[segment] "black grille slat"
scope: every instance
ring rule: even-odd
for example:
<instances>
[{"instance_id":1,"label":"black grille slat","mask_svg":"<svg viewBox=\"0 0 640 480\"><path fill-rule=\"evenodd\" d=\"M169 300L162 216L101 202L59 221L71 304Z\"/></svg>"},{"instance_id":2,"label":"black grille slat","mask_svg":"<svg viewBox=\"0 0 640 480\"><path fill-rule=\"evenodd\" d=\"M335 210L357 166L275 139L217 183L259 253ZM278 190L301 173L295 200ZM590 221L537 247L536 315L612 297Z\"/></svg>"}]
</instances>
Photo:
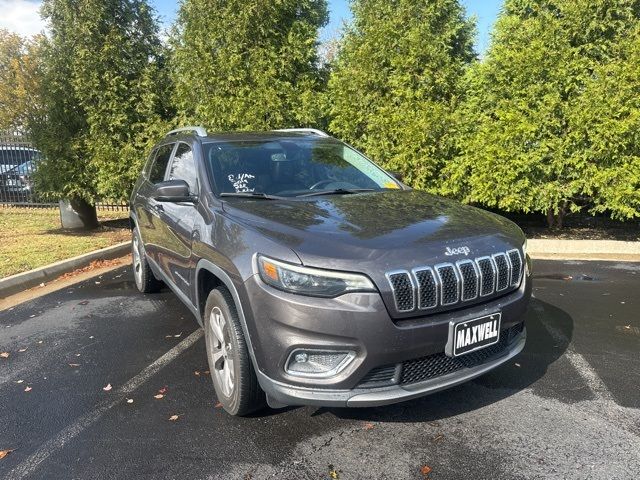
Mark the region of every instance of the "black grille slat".
<instances>
[{"instance_id":1,"label":"black grille slat","mask_svg":"<svg viewBox=\"0 0 640 480\"><path fill-rule=\"evenodd\" d=\"M441 288L441 304L444 306L453 304L458 302L459 295L458 280L455 269L453 265L444 265L436 267L436 269L440 280Z\"/></svg>"},{"instance_id":2,"label":"black grille slat","mask_svg":"<svg viewBox=\"0 0 640 480\"><path fill-rule=\"evenodd\" d=\"M426 269L422 270L413 271L418 281L418 291L419 309L427 309L436 307L438 302L437 295L437 285L435 275L431 269Z\"/></svg>"},{"instance_id":3,"label":"black grille slat","mask_svg":"<svg viewBox=\"0 0 640 480\"><path fill-rule=\"evenodd\" d=\"M491 294L494 292L495 280L495 274L493 262L490 258L486 257L475 260L480 271L481 279L481 296L486 296Z\"/></svg>"},{"instance_id":4,"label":"black grille slat","mask_svg":"<svg viewBox=\"0 0 640 480\"><path fill-rule=\"evenodd\" d=\"M474 300L478 295L478 280L479 280L474 263L470 261L459 262L458 267L462 281L462 301Z\"/></svg>"},{"instance_id":5,"label":"black grille slat","mask_svg":"<svg viewBox=\"0 0 640 480\"><path fill-rule=\"evenodd\" d=\"M408 272L400 272L389 274L388 277L392 287L397 309L401 312L414 310L415 306L414 289Z\"/></svg>"},{"instance_id":6,"label":"black grille slat","mask_svg":"<svg viewBox=\"0 0 640 480\"><path fill-rule=\"evenodd\" d=\"M477 351L458 357L450 357L442 353L403 362L400 380L401 385L415 383L438 377L458 371L462 369L475 367L504 352L516 336L524 330L524 322L507 329L501 331L500 340L495 344Z\"/></svg>"},{"instance_id":7,"label":"black grille slat","mask_svg":"<svg viewBox=\"0 0 640 480\"><path fill-rule=\"evenodd\" d=\"M501 253L493 256L497 271L497 279L496 290L501 291L507 288L509 285L510 278L509 265L505 254Z\"/></svg>"},{"instance_id":8,"label":"black grille slat","mask_svg":"<svg viewBox=\"0 0 640 480\"><path fill-rule=\"evenodd\" d=\"M522 276L522 261L518 250L512 250L508 252L512 270L511 286L519 286Z\"/></svg>"}]
</instances>

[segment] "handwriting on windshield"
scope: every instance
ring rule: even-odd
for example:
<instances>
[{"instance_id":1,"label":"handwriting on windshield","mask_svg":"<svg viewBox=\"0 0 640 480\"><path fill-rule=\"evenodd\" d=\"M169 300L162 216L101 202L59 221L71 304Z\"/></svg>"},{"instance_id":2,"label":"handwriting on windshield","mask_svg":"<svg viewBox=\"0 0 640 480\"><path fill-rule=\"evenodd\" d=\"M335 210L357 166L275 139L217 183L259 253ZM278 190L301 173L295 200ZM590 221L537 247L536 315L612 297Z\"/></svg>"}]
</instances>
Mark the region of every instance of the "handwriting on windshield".
<instances>
[{"instance_id":1,"label":"handwriting on windshield","mask_svg":"<svg viewBox=\"0 0 640 480\"><path fill-rule=\"evenodd\" d=\"M250 192L254 192L255 188L249 188L249 182L253 179L255 179L255 176L247 173L243 173L235 175L232 174L228 176L229 181L231 182L235 189L236 193Z\"/></svg>"}]
</instances>

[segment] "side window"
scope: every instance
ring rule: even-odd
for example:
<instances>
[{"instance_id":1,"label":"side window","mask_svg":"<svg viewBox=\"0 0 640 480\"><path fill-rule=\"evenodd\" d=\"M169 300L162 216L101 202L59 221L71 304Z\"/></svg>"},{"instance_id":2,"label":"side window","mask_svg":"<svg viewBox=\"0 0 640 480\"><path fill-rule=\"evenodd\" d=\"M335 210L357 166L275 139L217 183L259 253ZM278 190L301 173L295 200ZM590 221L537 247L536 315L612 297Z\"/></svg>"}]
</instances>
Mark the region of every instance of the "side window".
<instances>
[{"instance_id":1,"label":"side window","mask_svg":"<svg viewBox=\"0 0 640 480\"><path fill-rule=\"evenodd\" d=\"M151 167L149 174L149 181L154 184L164 181L165 173L175 144L171 144L160 147L157 151L157 155Z\"/></svg>"},{"instance_id":2,"label":"side window","mask_svg":"<svg viewBox=\"0 0 640 480\"><path fill-rule=\"evenodd\" d=\"M192 150L190 146L181 142L177 149L170 169L169 178L171 180L177 179L184 180L189 184L191 193L197 193L197 180L195 164Z\"/></svg>"}]
</instances>

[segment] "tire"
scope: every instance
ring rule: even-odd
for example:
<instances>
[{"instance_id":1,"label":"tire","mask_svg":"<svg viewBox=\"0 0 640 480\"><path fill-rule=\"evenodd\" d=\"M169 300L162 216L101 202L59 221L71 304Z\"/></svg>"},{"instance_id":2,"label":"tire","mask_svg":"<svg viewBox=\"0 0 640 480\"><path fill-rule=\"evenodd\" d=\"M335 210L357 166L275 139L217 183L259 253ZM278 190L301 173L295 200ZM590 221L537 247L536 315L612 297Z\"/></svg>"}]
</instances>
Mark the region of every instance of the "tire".
<instances>
[{"instance_id":1,"label":"tire","mask_svg":"<svg viewBox=\"0 0 640 480\"><path fill-rule=\"evenodd\" d=\"M217 398L227 413L236 416L244 416L263 408L265 404L265 395L259 386L242 329L233 300L229 292L222 287L213 290L209 293L205 307L204 326L206 349L211 374Z\"/></svg>"},{"instance_id":2,"label":"tire","mask_svg":"<svg viewBox=\"0 0 640 480\"><path fill-rule=\"evenodd\" d=\"M149 265L144 247L137 229L135 228L132 234L132 262L134 278L137 289L142 293L154 293L159 291L162 286L162 282L155 277Z\"/></svg>"}]
</instances>

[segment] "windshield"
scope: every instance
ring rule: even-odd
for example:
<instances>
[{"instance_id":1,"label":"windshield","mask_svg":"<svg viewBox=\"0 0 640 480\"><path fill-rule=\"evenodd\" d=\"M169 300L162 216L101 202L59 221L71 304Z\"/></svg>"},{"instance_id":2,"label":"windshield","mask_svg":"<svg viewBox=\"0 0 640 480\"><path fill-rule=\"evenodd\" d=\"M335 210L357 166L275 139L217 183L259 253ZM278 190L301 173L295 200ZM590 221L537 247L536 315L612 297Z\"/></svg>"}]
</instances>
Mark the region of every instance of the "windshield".
<instances>
[{"instance_id":1,"label":"windshield","mask_svg":"<svg viewBox=\"0 0 640 480\"><path fill-rule=\"evenodd\" d=\"M400 185L396 180L355 150L340 142L330 139L285 139L258 141L234 141L204 144L205 160L214 183L213 188L217 194L235 194L250 193L283 196L299 196L311 193L333 192L337 191L399 189Z\"/></svg>"}]
</instances>

